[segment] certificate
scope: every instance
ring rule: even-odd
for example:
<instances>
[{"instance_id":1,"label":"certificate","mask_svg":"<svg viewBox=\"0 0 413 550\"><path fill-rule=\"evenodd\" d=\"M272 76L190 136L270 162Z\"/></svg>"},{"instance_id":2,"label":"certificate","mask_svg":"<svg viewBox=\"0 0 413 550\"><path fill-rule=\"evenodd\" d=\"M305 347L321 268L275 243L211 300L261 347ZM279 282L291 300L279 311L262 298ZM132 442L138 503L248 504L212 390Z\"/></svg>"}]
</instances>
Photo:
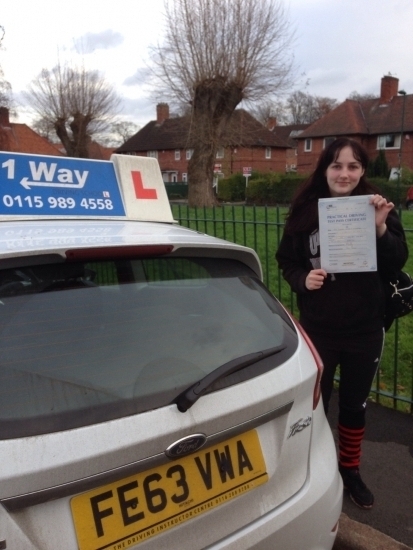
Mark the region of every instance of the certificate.
<instances>
[{"instance_id":1,"label":"certificate","mask_svg":"<svg viewBox=\"0 0 413 550\"><path fill-rule=\"evenodd\" d=\"M371 195L364 195L322 199L318 201L320 243L320 253L321 267L329 273L377 271L376 237L375 220L375 208L370 202Z\"/></svg>"}]
</instances>

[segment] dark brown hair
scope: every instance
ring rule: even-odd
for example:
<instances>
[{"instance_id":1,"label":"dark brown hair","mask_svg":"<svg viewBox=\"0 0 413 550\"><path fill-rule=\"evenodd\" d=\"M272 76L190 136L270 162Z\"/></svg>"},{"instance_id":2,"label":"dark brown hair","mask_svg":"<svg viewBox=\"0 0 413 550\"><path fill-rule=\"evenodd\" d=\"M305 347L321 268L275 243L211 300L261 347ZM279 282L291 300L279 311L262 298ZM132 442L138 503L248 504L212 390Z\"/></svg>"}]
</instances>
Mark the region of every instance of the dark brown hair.
<instances>
[{"instance_id":1,"label":"dark brown hair","mask_svg":"<svg viewBox=\"0 0 413 550\"><path fill-rule=\"evenodd\" d=\"M367 152L359 142L348 138L344 137L335 140L326 148L323 151L319 158L315 169L308 179L301 184L293 198L287 217L285 229L289 234L303 231L310 232L318 228L318 199L331 197L326 177L326 171L329 165L336 161L341 151L345 147L350 147L353 152L354 158L361 163L364 173L355 189L352 191L351 195L361 195L378 193L378 189L366 180L366 171L369 160Z\"/></svg>"}]
</instances>

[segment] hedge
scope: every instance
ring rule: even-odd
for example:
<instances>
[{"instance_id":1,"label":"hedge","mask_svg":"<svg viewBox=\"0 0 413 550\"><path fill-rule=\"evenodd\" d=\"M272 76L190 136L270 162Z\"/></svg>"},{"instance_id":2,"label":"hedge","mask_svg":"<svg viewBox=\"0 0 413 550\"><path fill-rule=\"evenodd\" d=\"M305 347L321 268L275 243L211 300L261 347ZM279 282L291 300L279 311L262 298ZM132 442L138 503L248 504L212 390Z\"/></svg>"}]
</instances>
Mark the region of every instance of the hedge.
<instances>
[{"instance_id":1,"label":"hedge","mask_svg":"<svg viewBox=\"0 0 413 550\"><path fill-rule=\"evenodd\" d=\"M301 183L308 177L294 174L264 173L253 172L248 181L248 186L246 186L246 178L241 174L235 174L227 178L219 180L218 191L218 200L225 202L237 202L244 201L249 205L285 205L290 204L294 194ZM397 207L399 204L404 205L408 189L412 184L408 182L393 180L390 181L383 178L368 178L380 191L387 199L394 202Z\"/></svg>"}]
</instances>

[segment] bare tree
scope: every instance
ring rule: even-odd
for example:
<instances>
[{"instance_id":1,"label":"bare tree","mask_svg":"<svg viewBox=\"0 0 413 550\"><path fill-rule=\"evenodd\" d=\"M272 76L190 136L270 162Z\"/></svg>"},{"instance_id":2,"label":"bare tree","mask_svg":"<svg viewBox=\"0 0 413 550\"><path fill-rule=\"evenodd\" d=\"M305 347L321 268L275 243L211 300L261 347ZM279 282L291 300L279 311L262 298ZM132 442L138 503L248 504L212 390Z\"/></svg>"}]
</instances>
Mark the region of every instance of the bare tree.
<instances>
[{"instance_id":1,"label":"bare tree","mask_svg":"<svg viewBox=\"0 0 413 550\"><path fill-rule=\"evenodd\" d=\"M313 113L314 118L312 122L321 118L337 107L339 103L336 99L327 97L315 96L314 100L314 104Z\"/></svg>"},{"instance_id":2,"label":"bare tree","mask_svg":"<svg viewBox=\"0 0 413 550\"><path fill-rule=\"evenodd\" d=\"M349 95L347 99L359 101L361 101L373 99L377 99L378 96L374 94L367 93L365 94L361 94L356 91L352 91Z\"/></svg>"},{"instance_id":3,"label":"bare tree","mask_svg":"<svg viewBox=\"0 0 413 550\"><path fill-rule=\"evenodd\" d=\"M305 114L308 110L309 107L308 102L308 94L300 91L294 91L288 98L286 102L286 106L289 112L291 119L291 124L305 124Z\"/></svg>"},{"instance_id":4,"label":"bare tree","mask_svg":"<svg viewBox=\"0 0 413 550\"><path fill-rule=\"evenodd\" d=\"M12 106L13 102L12 97L12 91L10 83L5 79L4 73L0 65L0 108L5 110L9 110ZM7 150L9 145L8 133L7 129L3 128L0 123L0 149ZM0 51L3 47L3 41L5 33L4 27L0 25Z\"/></svg>"},{"instance_id":5,"label":"bare tree","mask_svg":"<svg viewBox=\"0 0 413 550\"><path fill-rule=\"evenodd\" d=\"M10 83L6 79L2 68L0 65L0 106L3 107L10 108L12 104L12 97L11 93L12 89ZM0 49L4 48L3 47L3 40L5 35L5 31L4 27L0 25Z\"/></svg>"},{"instance_id":6,"label":"bare tree","mask_svg":"<svg viewBox=\"0 0 413 550\"><path fill-rule=\"evenodd\" d=\"M265 126L268 126L274 119L277 125L284 125L289 124L290 120L285 103L280 100L269 100L267 99L257 105L252 111L253 116L260 122Z\"/></svg>"},{"instance_id":7,"label":"bare tree","mask_svg":"<svg viewBox=\"0 0 413 550\"><path fill-rule=\"evenodd\" d=\"M106 129L113 118L120 101L113 87L107 83L102 75L97 71L89 71L82 67L72 67L58 63L52 70L43 69L39 76L32 81L25 96L32 107L46 126L51 124L64 147L68 156L73 157L88 158L88 146L92 136Z\"/></svg>"},{"instance_id":8,"label":"bare tree","mask_svg":"<svg viewBox=\"0 0 413 550\"><path fill-rule=\"evenodd\" d=\"M135 134L137 133L140 127L134 123L126 121L118 121L111 125L110 131L113 136L115 140L119 145L125 142Z\"/></svg>"},{"instance_id":9,"label":"bare tree","mask_svg":"<svg viewBox=\"0 0 413 550\"><path fill-rule=\"evenodd\" d=\"M189 205L212 206L215 202L212 186L214 161L217 149L221 144L223 132L237 105L244 100L254 101L286 88L291 73L292 63L291 51L292 33L285 14L282 0L180 0L166 0L165 7L167 25L164 44L153 48L154 72L163 84L164 94L168 91L177 102L190 104L192 121L188 143L194 151L188 167L189 193Z\"/></svg>"},{"instance_id":10,"label":"bare tree","mask_svg":"<svg viewBox=\"0 0 413 550\"><path fill-rule=\"evenodd\" d=\"M38 118L34 120L31 126L37 133L46 139L51 142L59 141L56 134L55 128L53 122L44 118Z\"/></svg>"},{"instance_id":11,"label":"bare tree","mask_svg":"<svg viewBox=\"0 0 413 550\"><path fill-rule=\"evenodd\" d=\"M338 106L338 101L332 98L316 96L300 91L294 91L288 98L286 104L288 110L290 114L292 124L311 124Z\"/></svg>"},{"instance_id":12,"label":"bare tree","mask_svg":"<svg viewBox=\"0 0 413 550\"><path fill-rule=\"evenodd\" d=\"M96 135L95 134L95 139L97 142L105 147L112 148L117 148L124 144L127 140L137 133L140 128L139 126L132 122L127 121L115 120L107 129L107 130Z\"/></svg>"}]
</instances>

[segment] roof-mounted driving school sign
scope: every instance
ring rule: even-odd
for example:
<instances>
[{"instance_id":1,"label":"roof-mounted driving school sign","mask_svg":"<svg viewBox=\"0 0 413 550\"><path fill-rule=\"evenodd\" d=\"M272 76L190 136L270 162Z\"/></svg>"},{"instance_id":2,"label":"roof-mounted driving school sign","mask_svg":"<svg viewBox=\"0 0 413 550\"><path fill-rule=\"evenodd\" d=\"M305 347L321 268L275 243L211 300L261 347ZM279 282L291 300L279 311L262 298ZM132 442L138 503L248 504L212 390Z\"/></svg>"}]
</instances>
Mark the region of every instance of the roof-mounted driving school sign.
<instances>
[{"instance_id":1,"label":"roof-mounted driving school sign","mask_svg":"<svg viewBox=\"0 0 413 550\"><path fill-rule=\"evenodd\" d=\"M135 156L113 155L110 161L102 161L0 152L0 219L27 219L86 218L95 219L104 218L170 222L174 221L157 159Z\"/></svg>"}]
</instances>

